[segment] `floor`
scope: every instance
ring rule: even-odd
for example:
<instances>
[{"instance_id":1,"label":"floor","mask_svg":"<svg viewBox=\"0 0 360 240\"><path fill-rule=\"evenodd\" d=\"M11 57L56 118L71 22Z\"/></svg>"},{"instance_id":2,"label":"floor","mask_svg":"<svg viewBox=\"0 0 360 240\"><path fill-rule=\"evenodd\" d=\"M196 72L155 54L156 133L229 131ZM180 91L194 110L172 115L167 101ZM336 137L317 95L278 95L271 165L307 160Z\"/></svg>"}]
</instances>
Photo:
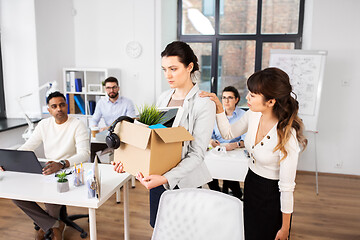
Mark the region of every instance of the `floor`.
<instances>
[{"instance_id":1,"label":"floor","mask_svg":"<svg viewBox=\"0 0 360 240\"><path fill-rule=\"evenodd\" d=\"M309 240L336 240L340 239L353 240L360 240L360 177L329 176L320 175L319 180L319 196L315 192L315 176L302 172L297 174L295 197L295 210L293 216L291 239L296 240L304 239ZM12 240L13 239L32 239L35 233L32 222L9 200L4 199L0 199L0 239ZM130 189L130 238L137 240L147 240L151 239L152 229L149 225L148 191L137 182L136 188ZM123 239L123 209L122 204L117 204L113 195L97 212L97 230L99 240ZM65 239L77 240L81 239L79 233L68 227L65 232ZM87 209L69 207L67 211L71 214L87 213ZM88 224L86 219L80 219L76 222L84 228L88 229Z\"/></svg>"}]
</instances>

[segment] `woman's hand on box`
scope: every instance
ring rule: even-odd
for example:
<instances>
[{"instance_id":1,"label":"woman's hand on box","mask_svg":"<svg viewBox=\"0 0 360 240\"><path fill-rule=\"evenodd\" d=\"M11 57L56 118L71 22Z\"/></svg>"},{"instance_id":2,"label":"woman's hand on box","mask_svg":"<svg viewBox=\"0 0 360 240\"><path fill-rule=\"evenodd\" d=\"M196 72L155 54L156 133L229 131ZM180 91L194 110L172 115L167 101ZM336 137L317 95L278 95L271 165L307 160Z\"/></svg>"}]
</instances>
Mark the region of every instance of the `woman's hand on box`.
<instances>
[{"instance_id":1,"label":"woman's hand on box","mask_svg":"<svg viewBox=\"0 0 360 240\"><path fill-rule=\"evenodd\" d=\"M117 173L122 173L124 172L124 168L122 162L118 161L120 162L116 162L112 161L111 164L114 165L114 171L119 172Z\"/></svg>"},{"instance_id":2,"label":"woman's hand on box","mask_svg":"<svg viewBox=\"0 0 360 240\"><path fill-rule=\"evenodd\" d=\"M146 188L150 190L151 189L167 183L167 181L166 177L159 175L152 175L145 177L143 175L140 171L135 178L140 181L140 183L146 187Z\"/></svg>"}]
</instances>

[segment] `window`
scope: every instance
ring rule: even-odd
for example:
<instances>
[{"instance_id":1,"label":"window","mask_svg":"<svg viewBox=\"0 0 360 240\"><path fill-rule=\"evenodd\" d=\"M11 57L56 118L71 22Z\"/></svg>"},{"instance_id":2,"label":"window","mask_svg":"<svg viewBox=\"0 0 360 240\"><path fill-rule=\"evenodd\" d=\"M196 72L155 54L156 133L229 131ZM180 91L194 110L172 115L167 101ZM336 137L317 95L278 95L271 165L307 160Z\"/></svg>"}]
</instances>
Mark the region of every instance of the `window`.
<instances>
[{"instance_id":1,"label":"window","mask_svg":"<svg viewBox=\"0 0 360 240\"><path fill-rule=\"evenodd\" d=\"M3 77L2 64L2 60L1 55L2 57L1 50L1 34L0 37L0 119L4 119L6 118L5 103L4 92Z\"/></svg>"},{"instance_id":2,"label":"window","mask_svg":"<svg viewBox=\"0 0 360 240\"><path fill-rule=\"evenodd\" d=\"M201 79L200 86L204 83L206 84L208 83L207 80L210 79L211 79L211 56L209 55L202 55L201 58L201 70L200 68L201 74ZM218 65L218 72L221 72L222 64L222 56L219 56ZM207 89L207 86L206 85L199 88L206 90L204 89Z\"/></svg>"},{"instance_id":3,"label":"window","mask_svg":"<svg viewBox=\"0 0 360 240\"><path fill-rule=\"evenodd\" d=\"M220 93L224 87L231 85L237 88L241 96L240 106L246 104L245 97L247 93L246 81L249 76L256 71L268 67L270 54L270 49L301 49L305 0L178 0L178 39L189 43L198 57L201 71L200 89Z\"/></svg>"},{"instance_id":4,"label":"window","mask_svg":"<svg viewBox=\"0 0 360 240\"><path fill-rule=\"evenodd\" d=\"M203 14L206 16L214 16L215 14L215 0L203 0L202 9ZM224 1L222 0L220 0L220 15L223 15L224 13Z\"/></svg>"}]
</instances>

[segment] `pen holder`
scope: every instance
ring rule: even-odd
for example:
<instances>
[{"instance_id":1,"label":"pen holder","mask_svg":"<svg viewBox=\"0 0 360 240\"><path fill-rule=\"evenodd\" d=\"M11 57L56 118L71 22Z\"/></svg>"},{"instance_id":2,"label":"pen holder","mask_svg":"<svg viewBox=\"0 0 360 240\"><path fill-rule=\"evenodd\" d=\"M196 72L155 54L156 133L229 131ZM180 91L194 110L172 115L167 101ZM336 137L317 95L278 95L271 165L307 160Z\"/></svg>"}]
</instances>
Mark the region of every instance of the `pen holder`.
<instances>
[{"instance_id":1,"label":"pen holder","mask_svg":"<svg viewBox=\"0 0 360 240\"><path fill-rule=\"evenodd\" d=\"M84 185L84 170L82 169L81 168L79 172L75 172L74 175L74 186L78 187L79 186Z\"/></svg>"}]
</instances>

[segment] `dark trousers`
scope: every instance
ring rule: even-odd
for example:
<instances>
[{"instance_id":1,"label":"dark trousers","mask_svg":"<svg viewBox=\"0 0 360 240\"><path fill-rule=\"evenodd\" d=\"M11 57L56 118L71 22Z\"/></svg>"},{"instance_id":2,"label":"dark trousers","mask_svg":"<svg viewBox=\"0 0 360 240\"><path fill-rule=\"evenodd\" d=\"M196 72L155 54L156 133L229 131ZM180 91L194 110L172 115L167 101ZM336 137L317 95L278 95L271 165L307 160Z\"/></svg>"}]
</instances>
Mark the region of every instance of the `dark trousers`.
<instances>
[{"instance_id":1,"label":"dark trousers","mask_svg":"<svg viewBox=\"0 0 360 240\"><path fill-rule=\"evenodd\" d=\"M278 186L278 180L273 180L264 178L256 174L249 169L245 180L244 197L244 220L245 240L274 240L277 233L280 229L282 225L282 213L280 209L280 194Z\"/></svg>"},{"instance_id":2,"label":"dark trousers","mask_svg":"<svg viewBox=\"0 0 360 240\"><path fill-rule=\"evenodd\" d=\"M47 231L54 226L55 222L59 219L60 214L60 210L62 206L63 205L51 204L45 203L46 211L43 210L36 202L17 200L11 200L27 215L45 232Z\"/></svg>"},{"instance_id":3,"label":"dark trousers","mask_svg":"<svg viewBox=\"0 0 360 240\"><path fill-rule=\"evenodd\" d=\"M164 185L161 185L155 188L151 189L150 190L150 196L149 194L150 202L150 226L154 228L156 220L157 213L160 199L161 195L167 190L162 186Z\"/></svg>"},{"instance_id":4,"label":"dark trousers","mask_svg":"<svg viewBox=\"0 0 360 240\"><path fill-rule=\"evenodd\" d=\"M95 159L96 152L101 151L107 148L107 145L102 143L91 143L91 154L90 158L91 162L94 162L94 157Z\"/></svg>"},{"instance_id":5,"label":"dark trousers","mask_svg":"<svg viewBox=\"0 0 360 240\"><path fill-rule=\"evenodd\" d=\"M242 194L240 186L240 183L237 181L223 180L223 185L222 192L224 193L228 193L228 189L232 189L231 190L234 196L240 199L242 198ZM218 179L213 179L212 181L208 183L208 185L211 190L220 191L221 191Z\"/></svg>"}]
</instances>

